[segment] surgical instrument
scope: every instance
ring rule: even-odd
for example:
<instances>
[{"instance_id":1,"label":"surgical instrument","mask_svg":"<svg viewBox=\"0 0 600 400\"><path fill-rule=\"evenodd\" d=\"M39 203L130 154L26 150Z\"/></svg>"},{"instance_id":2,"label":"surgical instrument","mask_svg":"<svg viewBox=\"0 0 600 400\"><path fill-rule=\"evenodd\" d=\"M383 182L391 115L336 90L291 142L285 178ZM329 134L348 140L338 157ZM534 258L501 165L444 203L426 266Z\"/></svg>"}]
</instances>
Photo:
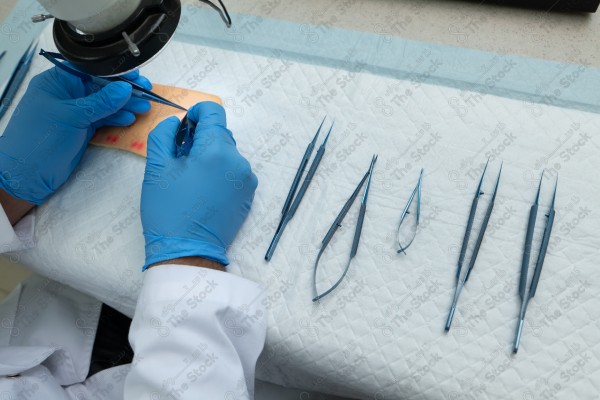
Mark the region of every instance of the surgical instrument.
<instances>
[{"instance_id":1,"label":"surgical instrument","mask_svg":"<svg viewBox=\"0 0 600 400\"><path fill-rule=\"evenodd\" d=\"M421 191L422 181L424 169L422 167L421 169L418 181L402 213L401 214L400 221L398 227L398 235L397 239L399 247L396 253L402 253L406 254L405 251L412 243L414 241L420 221L421 197ZM409 209L416 195L417 199L414 231L406 245L401 244L401 228L404 221L406 215L410 214Z\"/></svg>"},{"instance_id":2,"label":"surgical instrument","mask_svg":"<svg viewBox=\"0 0 600 400\"><path fill-rule=\"evenodd\" d=\"M311 300L314 302L318 301L330 293L337 288L347 274L351 262L357 253L359 243L366 211L369 191L374 167L377 160L378 156L374 155L367 173L363 177L348 200L347 200L323 239L321 243L321 246L314 265L313 276L313 288L314 298ZM344 218L350 209L358 195L366 180L366 184L357 220L356 226L349 258L345 268L341 276L335 284L323 293L318 294L316 284L316 275L320 259L331 240L338 229L342 224Z\"/></svg>"},{"instance_id":3,"label":"surgical instrument","mask_svg":"<svg viewBox=\"0 0 600 400\"><path fill-rule=\"evenodd\" d=\"M20 59L15 69L10 77L2 94L0 97L0 119L3 116L10 106L21 84L30 68L31 62L37 43L32 42L28 47Z\"/></svg>"},{"instance_id":4,"label":"surgical instrument","mask_svg":"<svg viewBox=\"0 0 600 400\"><path fill-rule=\"evenodd\" d=\"M466 272L461 279L461 273L472 229L479 200L484 193L481 189L484 177L489 163L489 158L483 170L471 207L458 261L458 266L456 276L456 288L451 307L445 327L445 331L449 331L456 308L459 296L467 281L473 269L494 205L500 180L502 169L502 165L500 166L491 200L484 216Z\"/></svg>"},{"instance_id":5,"label":"surgical instrument","mask_svg":"<svg viewBox=\"0 0 600 400\"><path fill-rule=\"evenodd\" d=\"M334 123L332 123L327 134L318 150L298 192L289 203L291 203L285 213L282 212L282 217L274 236L265 255L265 260L269 262L274 253L278 243L287 225L295 214L309 186L312 181L325 152L327 142L332 130ZM300 179L297 173L301 176L309 157L313 150L315 142L318 136L324 121L324 119L314 137L306 150L291 188L288 197L295 191Z\"/></svg>"},{"instance_id":6,"label":"surgical instrument","mask_svg":"<svg viewBox=\"0 0 600 400\"><path fill-rule=\"evenodd\" d=\"M519 284L519 295L521 299L521 304L518 325L513 348L513 353L517 353L519 346L526 312L529 300L533 298L536 292L547 250L556 213L554 207L558 180L557 176L554 191L548 213L546 215L547 220L542 239L529 290L526 292L526 288L533 237L538 211L541 186L544 174L544 170L541 176L535 201L531 207L526 235L521 268L521 274Z\"/></svg>"},{"instance_id":7,"label":"surgical instrument","mask_svg":"<svg viewBox=\"0 0 600 400\"><path fill-rule=\"evenodd\" d=\"M89 82L102 88L112 82L122 81L128 83L132 86L132 97L138 98L166 105L182 110L187 111L184 107L178 105L130 80L122 76L102 77L94 76L78 70L65 63L58 60L64 60L64 57L60 53L48 52L40 48L40 54L57 67L64 71L80 78L85 82Z\"/></svg>"},{"instance_id":8,"label":"surgical instrument","mask_svg":"<svg viewBox=\"0 0 600 400\"><path fill-rule=\"evenodd\" d=\"M188 118L188 114L187 113L181 121L179 125L175 140L176 144L176 150L175 157L178 158L182 156L187 156L190 152L193 144L193 140L197 124L193 121Z\"/></svg>"},{"instance_id":9,"label":"surgical instrument","mask_svg":"<svg viewBox=\"0 0 600 400\"><path fill-rule=\"evenodd\" d=\"M6 52L6 49L4 52L3 50L0 54L0 60L5 56Z\"/></svg>"},{"instance_id":10,"label":"surgical instrument","mask_svg":"<svg viewBox=\"0 0 600 400\"><path fill-rule=\"evenodd\" d=\"M291 205L301 180L303 174L314 149L319 133L324 123L326 116L325 116L322 121L316 133L310 143L308 144L291 186L285 201L281 212L282 218L283 218L289 209Z\"/></svg>"}]
</instances>

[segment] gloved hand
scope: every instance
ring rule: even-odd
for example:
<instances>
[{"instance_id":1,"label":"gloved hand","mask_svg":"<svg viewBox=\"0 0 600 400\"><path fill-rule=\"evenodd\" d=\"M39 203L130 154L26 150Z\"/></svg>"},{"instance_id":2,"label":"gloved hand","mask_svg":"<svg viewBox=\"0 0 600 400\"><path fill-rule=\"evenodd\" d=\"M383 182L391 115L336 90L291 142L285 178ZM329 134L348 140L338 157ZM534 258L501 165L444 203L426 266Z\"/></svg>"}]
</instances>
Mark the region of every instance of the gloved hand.
<instances>
[{"instance_id":1,"label":"gloved hand","mask_svg":"<svg viewBox=\"0 0 600 400\"><path fill-rule=\"evenodd\" d=\"M81 79L55 67L41 73L32 79L25 94L17 106L0 140L0 187L14 197L38 205L42 203L58 189L69 177L79 162L89 142L97 128L107 125L118 126L127 126L135 121L135 113L145 113L151 108L148 101L131 97L131 84L120 82L112 83L94 93L91 84L84 84ZM150 90L152 84L135 70L126 77Z\"/></svg>"},{"instance_id":2,"label":"gloved hand","mask_svg":"<svg viewBox=\"0 0 600 400\"><path fill-rule=\"evenodd\" d=\"M175 138L179 123L178 117L171 117L160 123L149 135L147 149L147 161L141 199L141 216L146 246L146 261L144 269L152 264L181 257L197 256L228 265L226 252L249 213L258 181L252 171L249 163L238 151L231 132L226 127L226 118L224 108L215 102L202 102L189 109L188 118L197 123L192 150L187 157L175 158Z\"/></svg>"}]
</instances>

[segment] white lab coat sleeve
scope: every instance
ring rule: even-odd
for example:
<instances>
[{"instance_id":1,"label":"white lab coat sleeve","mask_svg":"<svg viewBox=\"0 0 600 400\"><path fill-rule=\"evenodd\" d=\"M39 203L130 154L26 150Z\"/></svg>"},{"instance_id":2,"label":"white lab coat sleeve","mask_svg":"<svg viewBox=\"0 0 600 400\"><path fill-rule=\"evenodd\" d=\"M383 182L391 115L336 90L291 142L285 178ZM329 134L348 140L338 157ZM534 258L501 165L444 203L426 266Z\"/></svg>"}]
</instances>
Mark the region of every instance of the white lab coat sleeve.
<instances>
[{"instance_id":1,"label":"white lab coat sleeve","mask_svg":"<svg viewBox=\"0 0 600 400\"><path fill-rule=\"evenodd\" d=\"M34 216L30 214L24 217L16 224L13 229L5 212L0 205L0 253L23 250L28 248L33 247L34 219Z\"/></svg>"},{"instance_id":2,"label":"white lab coat sleeve","mask_svg":"<svg viewBox=\"0 0 600 400\"><path fill-rule=\"evenodd\" d=\"M263 289L256 283L225 272L188 266L162 265L148 269L144 274L144 280L129 335L129 340L135 354L131 369L125 381L124 396L125 400L176 398L181 400L194 399L240 399L253 398L254 380L256 361L263 348L266 334L266 320Z\"/></svg>"}]
</instances>

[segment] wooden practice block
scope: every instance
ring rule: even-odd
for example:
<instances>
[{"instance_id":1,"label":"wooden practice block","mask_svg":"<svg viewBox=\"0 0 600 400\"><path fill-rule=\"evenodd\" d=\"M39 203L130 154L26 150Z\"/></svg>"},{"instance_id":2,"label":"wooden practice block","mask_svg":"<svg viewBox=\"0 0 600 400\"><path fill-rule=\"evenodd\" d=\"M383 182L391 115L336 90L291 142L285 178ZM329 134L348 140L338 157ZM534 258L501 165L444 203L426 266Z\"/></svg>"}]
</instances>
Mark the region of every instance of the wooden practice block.
<instances>
[{"instance_id":1,"label":"wooden practice block","mask_svg":"<svg viewBox=\"0 0 600 400\"><path fill-rule=\"evenodd\" d=\"M106 127L100 128L90 142L95 145L125 150L141 156L146 157L147 138L149 134L156 125L168 117L172 116L176 116L181 120L186 112L163 104L151 102L151 110L145 114L136 115L136 121L131 126L125 127ZM206 101L211 101L222 104L221 99L217 96L187 89L154 84L152 90L157 94L185 108L189 108L199 102Z\"/></svg>"}]
</instances>

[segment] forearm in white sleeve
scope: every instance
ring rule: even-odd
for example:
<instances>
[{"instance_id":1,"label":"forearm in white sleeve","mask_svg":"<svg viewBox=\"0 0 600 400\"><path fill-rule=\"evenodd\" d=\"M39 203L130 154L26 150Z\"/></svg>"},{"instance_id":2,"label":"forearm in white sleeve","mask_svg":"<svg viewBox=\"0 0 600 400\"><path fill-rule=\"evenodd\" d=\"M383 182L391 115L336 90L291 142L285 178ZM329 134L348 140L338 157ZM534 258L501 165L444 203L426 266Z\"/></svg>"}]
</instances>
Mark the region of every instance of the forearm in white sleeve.
<instances>
[{"instance_id":1,"label":"forearm in white sleeve","mask_svg":"<svg viewBox=\"0 0 600 400\"><path fill-rule=\"evenodd\" d=\"M16 224L14 228L11 225L7 216L0 204L0 254L3 253L22 250L33 247L34 219L34 215L27 215L22 218L20 222Z\"/></svg>"},{"instance_id":2,"label":"forearm in white sleeve","mask_svg":"<svg viewBox=\"0 0 600 400\"><path fill-rule=\"evenodd\" d=\"M195 399L253 398L254 380L256 361L263 348L266 332L266 318L263 300L263 290L258 284L234 275L210 269L173 265L159 265L144 272L144 281L129 334L129 339L135 354L131 369L126 379L124 396L126 400L174 398L184 400Z\"/></svg>"}]
</instances>

